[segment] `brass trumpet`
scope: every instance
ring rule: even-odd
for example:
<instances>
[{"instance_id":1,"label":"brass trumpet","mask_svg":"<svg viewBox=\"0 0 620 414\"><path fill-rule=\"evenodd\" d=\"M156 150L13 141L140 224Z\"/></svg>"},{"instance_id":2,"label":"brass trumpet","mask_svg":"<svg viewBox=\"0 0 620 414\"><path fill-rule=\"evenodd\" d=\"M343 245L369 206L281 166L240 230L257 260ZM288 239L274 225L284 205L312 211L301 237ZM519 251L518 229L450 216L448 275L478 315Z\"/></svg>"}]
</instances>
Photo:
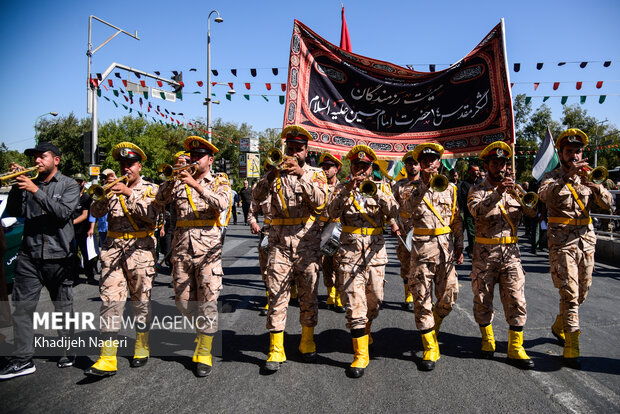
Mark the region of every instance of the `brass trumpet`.
<instances>
[{"instance_id":1,"label":"brass trumpet","mask_svg":"<svg viewBox=\"0 0 620 414\"><path fill-rule=\"evenodd\" d=\"M99 201L105 198L111 197L114 193L111 192L111 188L115 185L123 181L128 182L128 176L127 174L118 178L114 181L103 186L94 184L89 188L87 192L90 197L95 201Z\"/></svg>"},{"instance_id":2,"label":"brass trumpet","mask_svg":"<svg viewBox=\"0 0 620 414\"><path fill-rule=\"evenodd\" d=\"M429 187L435 192L442 192L446 190L449 185L449 180L445 175L441 174L433 174L429 183Z\"/></svg>"},{"instance_id":3,"label":"brass trumpet","mask_svg":"<svg viewBox=\"0 0 620 414\"><path fill-rule=\"evenodd\" d=\"M506 189L510 195L524 207L535 208L539 200L538 194L534 192L526 192L520 185L515 183L514 187L509 187ZM505 175L502 170L500 173L501 180L503 180Z\"/></svg>"},{"instance_id":4,"label":"brass trumpet","mask_svg":"<svg viewBox=\"0 0 620 414\"><path fill-rule=\"evenodd\" d=\"M180 172L184 171L188 171L190 175L194 175L197 170L197 162L176 168L171 165L166 163L162 164L158 167L158 173L162 179L167 180L175 180L179 178Z\"/></svg>"},{"instance_id":5,"label":"brass trumpet","mask_svg":"<svg viewBox=\"0 0 620 414\"><path fill-rule=\"evenodd\" d=\"M361 195L367 198L372 198L377 192L377 186L375 182L371 180L366 180L361 183L359 187L359 191Z\"/></svg>"},{"instance_id":6,"label":"brass trumpet","mask_svg":"<svg viewBox=\"0 0 620 414\"><path fill-rule=\"evenodd\" d=\"M11 186L17 183L16 177L23 175L25 175L32 180L37 178L39 174L39 166L33 166L20 171L8 172L0 175L0 186Z\"/></svg>"},{"instance_id":7,"label":"brass trumpet","mask_svg":"<svg viewBox=\"0 0 620 414\"><path fill-rule=\"evenodd\" d=\"M595 184L602 184L607 180L608 176L608 171L606 167L602 166L599 166L593 169L590 167L583 167L583 173L579 174L585 177L587 181L589 181Z\"/></svg>"},{"instance_id":8,"label":"brass trumpet","mask_svg":"<svg viewBox=\"0 0 620 414\"><path fill-rule=\"evenodd\" d=\"M267 152L266 156L266 160L267 164L277 168L282 169L281 166L287 159L297 158L295 157L287 156L283 154L281 150L277 148L272 148Z\"/></svg>"}]
</instances>

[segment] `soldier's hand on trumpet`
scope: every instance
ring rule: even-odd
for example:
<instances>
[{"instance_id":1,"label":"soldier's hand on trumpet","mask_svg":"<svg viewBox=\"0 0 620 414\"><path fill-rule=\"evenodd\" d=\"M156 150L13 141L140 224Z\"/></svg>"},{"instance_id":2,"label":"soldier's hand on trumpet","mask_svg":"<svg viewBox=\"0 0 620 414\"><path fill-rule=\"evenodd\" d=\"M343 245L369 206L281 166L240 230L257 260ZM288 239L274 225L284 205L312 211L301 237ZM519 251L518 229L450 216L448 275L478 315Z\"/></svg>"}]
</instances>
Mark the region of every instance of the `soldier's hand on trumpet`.
<instances>
[{"instance_id":1,"label":"soldier's hand on trumpet","mask_svg":"<svg viewBox=\"0 0 620 414\"><path fill-rule=\"evenodd\" d=\"M363 172L360 174L354 175L350 177L350 178L344 187L348 190L346 191L351 191L355 188L358 188L362 182L366 180L366 176Z\"/></svg>"},{"instance_id":2,"label":"soldier's hand on trumpet","mask_svg":"<svg viewBox=\"0 0 620 414\"><path fill-rule=\"evenodd\" d=\"M33 193L35 193L38 189L37 185L32 182L31 178L26 174L22 174L24 175L19 175L15 177L16 184L20 190L24 190ZM14 162L10 163L10 168L11 172L16 172L25 170L27 169L22 166Z\"/></svg>"},{"instance_id":3,"label":"soldier's hand on trumpet","mask_svg":"<svg viewBox=\"0 0 620 414\"><path fill-rule=\"evenodd\" d=\"M566 180L570 179L576 175L581 174L589 168L587 160L589 159L585 158L580 161L576 160L578 159L573 159L572 163L567 171L564 176L565 180Z\"/></svg>"},{"instance_id":4,"label":"soldier's hand on trumpet","mask_svg":"<svg viewBox=\"0 0 620 414\"><path fill-rule=\"evenodd\" d=\"M503 194L506 190L510 188L514 188L515 184L514 178L509 175L504 177L497 187L497 191L501 194Z\"/></svg>"},{"instance_id":5,"label":"soldier's hand on trumpet","mask_svg":"<svg viewBox=\"0 0 620 414\"><path fill-rule=\"evenodd\" d=\"M282 165L282 171L284 171L290 175L294 175L300 178L304 173L303 168L299 165L297 157L286 157Z\"/></svg>"},{"instance_id":6,"label":"soldier's hand on trumpet","mask_svg":"<svg viewBox=\"0 0 620 414\"><path fill-rule=\"evenodd\" d=\"M112 193L119 195L126 195L124 196L129 197L132 195L132 191L125 183L121 181L112 186L109 191Z\"/></svg>"},{"instance_id":7,"label":"soldier's hand on trumpet","mask_svg":"<svg viewBox=\"0 0 620 414\"><path fill-rule=\"evenodd\" d=\"M203 191L202 187L193 177L189 170L183 170L178 173L178 180L187 185L193 188L200 193Z\"/></svg>"}]
</instances>

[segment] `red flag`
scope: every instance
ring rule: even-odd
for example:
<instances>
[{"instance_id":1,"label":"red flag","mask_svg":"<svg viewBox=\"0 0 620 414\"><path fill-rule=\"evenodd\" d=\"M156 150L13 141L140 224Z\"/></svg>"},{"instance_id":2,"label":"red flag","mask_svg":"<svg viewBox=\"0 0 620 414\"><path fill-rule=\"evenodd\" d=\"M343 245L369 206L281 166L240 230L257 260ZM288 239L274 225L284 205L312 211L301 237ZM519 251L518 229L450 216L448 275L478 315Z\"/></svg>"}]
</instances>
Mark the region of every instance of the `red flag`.
<instances>
[{"instance_id":1,"label":"red flag","mask_svg":"<svg viewBox=\"0 0 620 414\"><path fill-rule=\"evenodd\" d=\"M123 84L125 87L126 89L127 87L127 80L122 80Z\"/></svg>"},{"instance_id":2,"label":"red flag","mask_svg":"<svg viewBox=\"0 0 620 414\"><path fill-rule=\"evenodd\" d=\"M534 90L536 91L540 84L541 83L538 82L534 83Z\"/></svg>"},{"instance_id":3,"label":"red flag","mask_svg":"<svg viewBox=\"0 0 620 414\"><path fill-rule=\"evenodd\" d=\"M266 89L269 90L271 90L271 83L266 83L265 86L266 84Z\"/></svg>"},{"instance_id":4,"label":"red flag","mask_svg":"<svg viewBox=\"0 0 620 414\"><path fill-rule=\"evenodd\" d=\"M582 88L582 82L577 82L576 85L576 89L579 90Z\"/></svg>"},{"instance_id":5,"label":"red flag","mask_svg":"<svg viewBox=\"0 0 620 414\"><path fill-rule=\"evenodd\" d=\"M203 81L197 81L198 86L201 87L203 86Z\"/></svg>"},{"instance_id":6,"label":"red flag","mask_svg":"<svg viewBox=\"0 0 620 414\"><path fill-rule=\"evenodd\" d=\"M249 83L245 83L245 86L247 90L250 90L251 88L251 84Z\"/></svg>"},{"instance_id":7,"label":"red flag","mask_svg":"<svg viewBox=\"0 0 620 414\"><path fill-rule=\"evenodd\" d=\"M158 86L161 87L163 86L163 82L161 81L157 81Z\"/></svg>"},{"instance_id":8,"label":"red flag","mask_svg":"<svg viewBox=\"0 0 620 414\"><path fill-rule=\"evenodd\" d=\"M228 84L232 90L233 88L234 90L233 83L233 82L229 82Z\"/></svg>"},{"instance_id":9,"label":"red flag","mask_svg":"<svg viewBox=\"0 0 620 414\"><path fill-rule=\"evenodd\" d=\"M352 50L351 42L345 18L345 10L343 5L342 7L342 22L341 31L340 48L344 49L346 51L351 52Z\"/></svg>"},{"instance_id":10,"label":"red flag","mask_svg":"<svg viewBox=\"0 0 620 414\"><path fill-rule=\"evenodd\" d=\"M598 81L596 84L596 88L599 89L603 86L603 81Z\"/></svg>"},{"instance_id":11,"label":"red flag","mask_svg":"<svg viewBox=\"0 0 620 414\"><path fill-rule=\"evenodd\" d=\"M113 83L112 79L108 79L108 83L110 87L113 87Z\"/></svg>"},{"instance_id":12,"label":"red flag","mask_svg":"<svg viewBox=\"0 0 620 414\"><path fill-rule=\"evenodd\" d=\"M560 82L554 82L553 86L553 90L557 90L559 88Z\"/></svg>"},{"instance_id":13,"label":"red flag","mask_svg":"<svg viewBox=\"0 0 620 414\"><path fill-rule=\"evenodd\" d=\"M146 82L143 80L141 80L140 83L142 87L146 87Z\"/></svg>"},{"instance_id":14,"label":"red flag","mask_svg":"<svg viewBox=\"0 0 620 414\"><path fill-rule=\"evenodd\" d=\"M286 89L286 84L284 83L282 83L281 86L282 91L284 92Z\"/></svg>"}]
</instances>

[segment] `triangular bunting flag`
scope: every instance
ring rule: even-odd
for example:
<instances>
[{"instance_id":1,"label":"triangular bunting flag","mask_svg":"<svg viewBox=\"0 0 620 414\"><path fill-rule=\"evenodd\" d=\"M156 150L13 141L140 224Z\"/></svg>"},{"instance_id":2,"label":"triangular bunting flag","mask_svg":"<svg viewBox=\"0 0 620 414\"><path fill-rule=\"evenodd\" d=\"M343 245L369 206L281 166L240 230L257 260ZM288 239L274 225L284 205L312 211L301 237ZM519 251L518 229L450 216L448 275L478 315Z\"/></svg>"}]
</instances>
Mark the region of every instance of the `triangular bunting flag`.
<instances>
[{"instance_id":1,"label":"triangular bunting flag","mask_svg":"<svg viewBox=\"0 0 620 414\"><path fill-rule=\"evenodd\" d=\"M603 81L598 81L596 84L596 88L599 89L603 86Z\"/></svg>"},{"instance_id":2,"label":"triangular bunting flag","mask_svg":"<svg viewBox=\"0 0 620 414\"><path fill-rule=\"evenodd\" d=\"M520 68L520 63L515 63L514 66L514 72L519 72Z\"/></svg>"},{"instance_id":3,"label":"triangular bunting flag","mask_svg":"<svg viewBox=\"0 0 620 414\"><path fill-rule=\"evenodd\" d=\"M229 82L228 84L230 88L230 89L234 89L233 82Z\"/></svg>"},{"instance_id":4,"label":"triangular bunting flag","mask_svg":"<svg viewBox=\"0 0 620 414\"><path fill-rule=\"evenodd\" d=\"M198 70L195 68L190 68L189 71L192 72L192 71L195 72Z\"/></svg>"},{"instance_id":5,"label":"triangular bunting flag","mask_svg":"<svg viewBox=\"0 0 620 414\"><path fill-rule=\"evenodd\" d=\"M284 104L285 102L285 96L281 95L279 97L279 102L280 104Z\"/></svg>"},{"instance_id":6,"label":"triangular bunting flag","mask_svg":"<svg viewBox=\"0 0 620 414\"><path fill-rule=\"evenodd\" d=\"M101 88L100 90L98 87L97 92L98 97L101 97Z\"/></svg>"},{"instance_id":7,"label":"triangular bunting flag","mask_svg":"<svg viewBox=\"0 0 620 414\"><path fill-rule=\"evenodd\" d=\"M588 62L586 60L585 62L581 62L579 66L581 67L579 68L585 68L587 66Z\"/></svg>"},{"instance_id":8,"label":"triangular bunting flag","mask_svg":"<svg viewBox=\"0 0 620 414\"><path fill-rule=\"evenodd\" d=\"M139 80L141 77L141 76L138 72L134 72L134 73Z\"/></svg>"},{"instance_id":9,"label":"triangular bunting flag","mask_svg":"<svg viewBox=\"0 0 620 414\"><path fill-rule=\"evenodd\" d=\"M580 99L580 104L585 104L586 102L586 100L587 96L581 96Z\"/></svg>"},{"instance_id":10,"label":"triangular bunting flag","mask_svg":"<svg viewBox=\"0 0 620 414\"><path fill-rule=\"evenodd\" d=\"M541 70L543 66L543 63L537 63L536 68L538 69L536 70Z\"/></svg>"},{"instance_id":11,"label":"triangular bunting flag","mask_svg":"<svg viewBox=\"0 0 620 414\"><path fill-rule=\"evenodd\" d=\"M158 71L154 71L155 74L159 76L160 76L160 72Z\"/></svg>"},{"instance_id":12,"label":"triangular bunting flag","mask_svg":"<svg viewBox=\"0 0 620 414\"><path fill-rule=\"evenodd\" d=\"M157 83L159 87L162 87L163 86L163 82L158 80Z\"/></svg>"},{"instance_id":13,"label":"triangular bunting flag","mask_svg":"<svg viewBox=\"0 0 620 414\"><path fill-rule=\"evenodd\" d=\"M510 85L511 89L514 85L514 83L511 83Z\"/></svg>"},{"instance_id":14,"label":"triangular bunting flag","mask_svg":"<svg viewBox=\"0 0 620 414\"><path fill-rule=\"evenodd\" d=\"M230 94L226 94L226 99L230 101L231 101L231 95Z\"/></svg>"},{"instance_id":15,"label":"triangular bunting flag","mask_svg":"<svg viewBox=\"0 0 620 414\"><path fill-rule=\"evenodd\" d=\"M543 102L546 102L549 98L549 96L544 96L543 98Z\"/></svg>"},{"instance_id":16,"label":"triangular bunting flag","mask_svg":"<svg viewBox=\"0 0 620 414\"><path fill-rule=\"evenodd\" d=\"M123 85L127 88L127 80L122 80Z\"/></svg>"},{"instance_id":17,"label":"triangular bunting flag","mask_svg":"<svg viewBox=\"0 0 620 414\"><path fill-rule=\"evenodd\" d=\"M245 83L245 86L247 90L250 90L251 86L251 84L249 83Z\"/></svg>"},{"instance_id":18,"label":"triangular bunting flag","mask_svg":"<svg viewBox=\"0 0 620 414\"><path fill-rule=\"evenodd\" d=\"M111 87L113 87L113 83L112 79L108 79L108 85Z\"/></svg>"},{"instance_id":19,"label":"triangular bunting flag","mask_svg":"<svg viewBox=\"0 0 620 414\"><path fill-rule=\"evenodd\" d=\"M119 96L119 94L118 90L113 90L114 95L117 97Z\"/></svg>"},{"instance_id":20,"label":"triangular bunting flag","mask_svg":"<svg viewBox=\"0 0 620 414\"><path fill-rule=\"evenodd\" d=\"M530 96L526 96L525 103L528 104L530 103L532 98Z\"/></svg>"},{"instance_id":21,"label":"triangular bunting flag","mask_svg":"<svg viewBox=\"0 0 620 414\"><path fill-rule=\"evenodd\" d=\"M121 74L119 72L115 72L115 76L120 79L121 78Z\"/></svg>"},{"instance_id":22,"label":"triangular bunting flag","mask_svg":"<svg viewBox=\"0 0 620 414\"><path fill-rule=\"evenodd\" d=\"M565 104L567 102L568 96L562 96L561 100L561 104Z\"/></svg>"},{"instance_id":23,"label":"triangular bunting flag","mask_svg":"<svg viewBox=\"0 0 620 414\"><path fill-rule=\"evenodd\" d=\"M271 83L265 83L266 87L267 90L271 90Z\"/></svg>"},{"instance_id":24,"label":"triangular bunting flag","mask_svg":"<svg viewBox=\"0 0 620 414\"><path fill-rule=\"evenodd\" d=\"M128 108L129 110L129 107L123 104L122 106L127 110Z\"/></svg>"},{"instance_id":25,"label":"triangular bunting flag","mask_svg":"<svg viewBox=\"0 0 620 414\"><path fill-rule=\"evenodd\" d=\"M278 74L278 68L272 68L272 72L274 76L277 76Z\"/></svg>"},{"instance_id":26,"label":"triangular bunting flag","mask_svg":"<svg viewBox=\"0 0 620 414\"><path fill-rule=\"evenodd\" d=\"M243 95L245 99L249 101L250 100L250 96L248 95Z\"/></svg>"},{"instance_id":27,"label":"triangular bunting flag","mask_svg":"<svg viewBox=\"0 0 620 414\"><path fill-rule=\"evenodd\" d=\"M218 76L219 73L218 72L216 69L212 69L211 71L213 75L214 76Z\"/></svg>"},{"instance_id":28,"label":"triangular bunting flag","mask_svg":"<svg viewBox=\"0 0 620 414\"><path fill-rule=\"evenodd\" d=\"M563 66L567 63L565 62L560 62L559 61L558 66Z\"/></svg>"},{"instance_id":29,"label":"triangular bunting flag","mask_svg":"<svg viewBox=\"0 0 620 414\"><path fill-rule=\"evenodd\" d=\"M269 101L267 97L265 95L261 95L265 100L266 101L268 102Z\"/></svg>"},{"instance_id":30,"label":"triangular bunting flag","mask_svg":"<svg viewBox=\"0 0 620 414\"><path fill-rule=\"evenodd\" d=\"M603 65L605 67L609 67L611 65L611 61L605 61Z\"/></svg>"},{"instance_id":31,"label":"triangular bunting flag","mask_svg":"<svg viewBox=\"0 0 620 414\"><path fill-rule=\"evenodd\" d=\"M236 78L237 74L237 70L235 69L231 69L231 72Z\"/></svg>"},{"instance_id":32,"label":"triangular bunting flag","mask_svg":"<svg viewBox=\"0 0 620 414\"><path fill-rule=\"evenodd\" d=\"M250 71L252 77L256 77L257 75L257 70L255 68L251 68Z\"/></svg>"},{"instance_id":33,"label":"triangular bunting flag","mask_svg":"<svg viewBox=\"0 0 620 414\"><path fill-rule=\"evenodd\" d=\"M148 99L148 92L144 91L146 92L143 92L144 98L147 99Z\"/></svg>"},{"instance_id":34,"label":"triangular bunting flag","mask_svg":"<svg viewBox=\"0 0 620 414\"><path fill-rule=\"evenodd\" d=\"M146 87L146 82L143 80L141 80L140 83L142 87Z\"/></svg>"},{"instance_id":35,"label":"triangular bunting flag","mask_svg":"<svg viewBox=\"0 0 620 414\"><path fill-rule=\"evenodd\" d=\"M606 97L606 95L601 95L599 98L599 104L601 104L605 101Z\"/></svg>"},{"instance_id":36,"label":"triangular bunting flag","mask_svg":"<svg viewBox=\"0 0 620 414\"><path fill-rule=\"evenodd\" d=\"M534 90L536 91L540 84L541 83L536 82L535 84L534 82Z\"/></svg>"},{"instance_id":37,"label":"triangular bunting flag","mask_svg":"<svg viewBox=\"0 0 620 414\"><path fill-rule=\"evenodd\" d=\"M114 103L115 107L119 108L118 107L118 105L115 101L111 101Z\"/></svg>"},{"instance_id":38,"label":"triangular bunting flag","mask_svg":"<svg viewBox=\"0 0 620 414\"><path fill-rule=\"evenodd\" d=\"M436 65L434 64L429 64L429 71L431 72L435 72Z\"/></svg>"},{"instance_id":39,"label":"triangular bunting flag","mask_svg":"<svg viewBox=\"0 0 620 414\"><path fill-rule=\"evenodd\" d=\"M197 81L197 85L200 87L204 86L203 85L203 81Z\"/></svg>"},{"instance_id":40,"label":"triangular bunting flag","mask_svg":"<svg viewBox=\"0 0 620 414\"><path fill-rule=\"evenodd\" d=\"M283 92L286 91L286 84L284 83L281 84L281 89Z\"/></svg>"},{"instance_id":41,"label":"triangular bunting flag","mask_svg":"<svg viewBox=\"0 0 620 414\"><path fill-rule=\"evenodd\" d=\"M576 88L577 90L581 90L582 86L582 82L580 81L576 83Z\"/></svg>"},{"instance_id":42,"label":"triangular bunting flag","mask_svg":"<svg viewBox=\"0 0 620 414\"><path fill-rule=\"evenodd\" d=\"M553 86L553 90L557 90L559 88L560 82L554 82Z\"/></svg>"}]
</instances>

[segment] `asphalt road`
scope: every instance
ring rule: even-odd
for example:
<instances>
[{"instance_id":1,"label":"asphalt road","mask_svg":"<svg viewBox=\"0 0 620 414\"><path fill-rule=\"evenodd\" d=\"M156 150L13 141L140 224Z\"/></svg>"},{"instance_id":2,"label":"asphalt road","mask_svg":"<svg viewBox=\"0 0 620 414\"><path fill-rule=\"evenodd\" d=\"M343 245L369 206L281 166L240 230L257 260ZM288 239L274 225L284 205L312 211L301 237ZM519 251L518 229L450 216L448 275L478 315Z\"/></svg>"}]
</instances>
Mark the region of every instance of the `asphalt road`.
<instances>
[{"instance_id":1,"label":"asphalt road","mask_svg":"<svg viewBox=\"0 0 620 414\"><path fill-rule=\"evenodd\" d=\"M264 305L264 288L259 275L257 256L257 237L250 235L248 226L232 225L229 230L224 250L224 286L220 299L221 357L214 357L214 370L209 378L196 378L192 371L192 343L168 356L152 357L144 368L129 368L129 358L119 358L117 375L95 382L81 374L97 357L80 357L73 368L57 369L54 359L36 358L36 374L0 382L1 412L197 412L354 412L535 412L556 413L620 412L620 367L618 285L620 278L620 268L597 263L589 296L580 310L581 326L582 371L562 367L561 359L562 349L551 334L550 327L558 310L558 294L551 281L547 253L531 256L527 242L522 245L523 263L527 274L526 291L529 318L525 328L525 348L537 365L533 371L521 371L505 361L508 333L499 296L496 290L494 328L497 341L497 351L493 360L479 359L479 331L472 314L472 294L469 276L471 265L469 258L458 268L460 291L456 307L443 323L439 338L441 357L432 373L419 371L416 364L422 357L422 345L411 313L402 309L403 291L393 237L388 239L390 262L387 267L384 306L373 326L375 345L369 366L361 379L346 378L345 369L352 360L352 346L343 315L324 309L325 289L321 284L319 321L315 336L319 358L317 364L303 364L297 352L301 331L298 307L290 306L285 342L288 360L277 374L266 376L259 372L268 351L268 335L265 328L265 318L258 315L258 309ZM157 277L153 292L153 299L170 300L172 293L169 275L162 273ZM75 296L86 301L98 301L97 287L81 283L75 289ZM0 330L11 340L10 328ZM157 340L158 332L151 332L152 340Z\"/></svg>"}]
</instances>

